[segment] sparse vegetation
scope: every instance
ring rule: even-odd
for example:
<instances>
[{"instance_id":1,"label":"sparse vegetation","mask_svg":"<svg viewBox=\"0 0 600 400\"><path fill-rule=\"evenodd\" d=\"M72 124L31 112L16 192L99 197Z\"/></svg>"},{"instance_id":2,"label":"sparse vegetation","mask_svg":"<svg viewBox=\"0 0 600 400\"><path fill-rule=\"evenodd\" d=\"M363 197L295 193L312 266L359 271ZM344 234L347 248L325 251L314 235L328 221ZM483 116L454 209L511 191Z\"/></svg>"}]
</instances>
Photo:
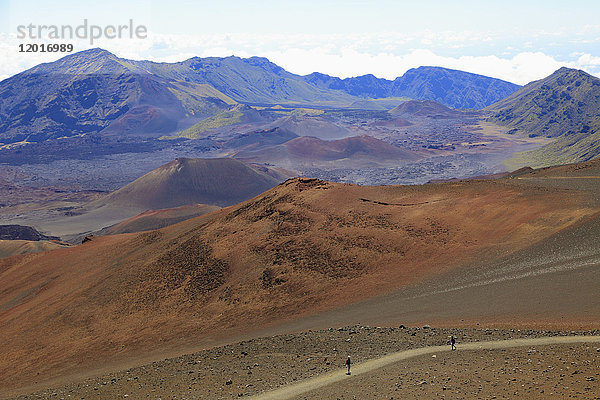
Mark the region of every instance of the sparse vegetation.
<instances>
[{"instance_id":1,"label":"sparse vegetation","mask_svg":"<svg viewBox=\"0 0 600 400\"><path fill-rule=\"evenodd\" d=\"M235 124L242 122L243 113L238 111L226 111L207 118L201 121L189 128L176 134L180 137L183 137L193 139L199 138L203 132L222 127Z\"/></svg>"}]
</instances>

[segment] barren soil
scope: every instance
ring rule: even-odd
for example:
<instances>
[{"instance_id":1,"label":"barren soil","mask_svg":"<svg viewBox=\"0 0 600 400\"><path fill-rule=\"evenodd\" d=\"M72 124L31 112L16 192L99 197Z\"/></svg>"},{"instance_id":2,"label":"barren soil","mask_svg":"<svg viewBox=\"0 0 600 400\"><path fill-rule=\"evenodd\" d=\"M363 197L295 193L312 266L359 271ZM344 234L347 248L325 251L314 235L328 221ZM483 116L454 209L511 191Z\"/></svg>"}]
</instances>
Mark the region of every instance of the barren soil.
<instances>
[{"instance_id":1,"label":"barren soil","mask_svg":"<svg viewBox=\"0 0 600 400\"><path fill-rule=\"evenodd\" d=\"M465 350L476 342L499 341L522 338L546 338L562 340L600 333L596 331L574 332L478 329L380 328L357 325L353 326L254 339L140 366L17 397L21 399L71 398L100 399L135 398L204 399L230 399L265 394L270 398L286 398L295 383L310 383L315 389L293 398L301 399L406 398L493 398L513 398L520 395L529 398L545 398L554 395L564 398L574 394L578 398L597 398L600 388L600 374L597 369L600 356L599 342L541 345L528 345L503 349ZM389 363L385 361L368 368L378 358L406 350L422 349L429 351L431 345L434 353ZM347 355L352 355L354 375L345 377L343 364ZM448 338L451 334L457 337L457 351L449 352ZM283 390L270 393L275 387Z\"/></svg>"},{"instance_id":2,"label":"barren soil","mask_svg":"<svg viewBox=\"0 0 600 400\"><path fill-rule=\"evenodd\" d=\"M563 169L557 171L511 179L444 183L413 187L362 187L296 178L244 203L157 231L97 238L80 246L0 260L0 333L6 346L0 363L0 387L4 390L47 386L103 371L107 372L236 340L358 323L374 325L421 324L455 327L493 327L555 329L596 329L600 307L599 289L598 190L595 180L581 177L598 175L598 163L571 171Z\"/></svg>"},{"instance_id":3,"label":"barren soil","mask_svg":"<svg viewBox=\"0 0 600 400\"><path fill-rule=\"evenodd\" d=\"M9 257L15 255L33 253L57 249L66 247L66 244L54 241L40 241L18 240L0 240L0 258Z\"/></svg>"}]
</instances>

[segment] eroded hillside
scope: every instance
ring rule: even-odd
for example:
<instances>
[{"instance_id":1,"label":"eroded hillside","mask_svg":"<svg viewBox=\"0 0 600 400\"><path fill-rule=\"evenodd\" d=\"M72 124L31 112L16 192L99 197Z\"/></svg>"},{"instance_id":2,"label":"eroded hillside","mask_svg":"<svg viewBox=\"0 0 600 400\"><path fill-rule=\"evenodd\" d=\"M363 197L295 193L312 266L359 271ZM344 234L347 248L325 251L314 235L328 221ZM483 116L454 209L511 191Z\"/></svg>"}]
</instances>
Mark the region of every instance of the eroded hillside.
<instances>
[{"instance_id":1,"label":"eroded hillside","mask_svg":"<svg viewBox=\"0 0 600 400\"><path fill-rule=\"evenodd\" d=\"M597 207L588 194L581 190L527 185L521 180L476 181L412 186L365 187L299 178L286 182L246 202L157 231L101 237L76 247L0 260L0 335L8 340L0 366L1 388L21 386L39 381L38 373L47 380L88 369L199 346L382 294L455 268L475 259L485 259L512 252L537 242L593 213Z\"/></svg>"}]
</instances>

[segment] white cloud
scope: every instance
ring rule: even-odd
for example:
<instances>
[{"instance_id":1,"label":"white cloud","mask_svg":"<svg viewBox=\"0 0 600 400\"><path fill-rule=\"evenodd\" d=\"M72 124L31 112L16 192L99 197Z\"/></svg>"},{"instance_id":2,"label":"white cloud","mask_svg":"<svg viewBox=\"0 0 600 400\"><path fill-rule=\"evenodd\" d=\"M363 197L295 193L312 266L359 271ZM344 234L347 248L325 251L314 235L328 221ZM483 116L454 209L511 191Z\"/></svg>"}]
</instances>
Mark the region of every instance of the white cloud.
<instances>
[{"instance_id":1,"label":"white cloud","mask_svg":"<svg viewBox=\"0 0 600 400\"><path fill-rule=\"evenodd\" d=\"M464 56L455 58L440 56L429 50L423 49L416 49L406 54L396 55L386 53L372 54L360 53L350 49L345 49L339 54L329 54L319 49L308 51L296 49L290 49L283 52L274 52L266 56L273 61L294 73L305 74L316 71L343 77L356 76L371 73L377 76L392 79L401 75L409 69L421 66L440 66L494 77L520 84L524 84L547 76L562 66L580 68L593 64L581 62L588 59L584 56L579 57L579 62L560 62L549 56L539 52L528 52L520 53L510 58L503 58L496 56Z\"/></svg>"},{"instance_id":2,"label":"white cloud","mask_svg":"<svg viewBox=\"0 0 600 400\"><path fill-rule=\"evenodd\" d=\"M578 64L586 67L599 66L600 66L600 57L596 56L593 56L589 54L583 54L578 58L577 62Z\"/></svg>"}]
</instances>

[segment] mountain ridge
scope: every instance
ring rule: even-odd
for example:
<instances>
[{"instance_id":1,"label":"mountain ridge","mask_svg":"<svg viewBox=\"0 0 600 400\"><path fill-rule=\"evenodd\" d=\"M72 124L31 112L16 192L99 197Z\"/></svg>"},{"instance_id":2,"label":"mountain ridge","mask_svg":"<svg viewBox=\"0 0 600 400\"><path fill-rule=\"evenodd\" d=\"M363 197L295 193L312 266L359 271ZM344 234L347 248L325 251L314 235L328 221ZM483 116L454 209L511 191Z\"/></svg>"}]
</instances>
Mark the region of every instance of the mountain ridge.
<instances>
[{"instance_id":1,"label":"mountain ridge","mask_svg":"<svg viewBox=\"0 0 600 400\"><path fill-rule=\"evenodd\" d=\"M409 97L421 100L434 100L454 108L481 108L517 89L516 85L493 78L439 67L421 67L410 70L393 81L377 78L371 74L342 80L324 74L296 75L262 57L195 57L176 63L130 60L119 57L103 49L96 48L68 55L53 62L40 64L0 82L0 143L36 142L52 139L97 133L117 135L162 135L179 132L205 119L225 111L238 103L253 105L310 105L316 107L348 107L359 104L366 98Z\"/></svg>"},{"instance_id":2,"label":"mountain ridge","mask_svg":"<svg viewBox=\"0 0 600 400\"><path fill-rule=\"evenodd\" d=\"M508 97L484 109L490 113L488 120L511 128L510 133L555 138L553 142L535 150L518 154L507 162L512 168L526 165L538 167L586 161L600 156L600 79L580 70L562 67L546 78L530 83Z\"/></svg>"},{"instance_id":3,"label":"mountain ridge","mask_svg":"<svg viewBox=\"0 0 600 400\"><path fill-rule=\"evenodd\" d=\"M264 147L258 150L243 150L235 154L235 158L249 162L266 161L270 164L281 165L317 165L321 163L335 162L339 166L349 164L357 165L366 162L391 160L398 163L405 163L419 158L416 152L400 148L383 141L366 135L348 137L341 139L325 140L312 136L302 136L294 138L283 143Z\"/></svg>"},{"instance_id":4,"label":"mountain ridge","mask_svg":"<svg viewBox=\"0 0 600 400\"><path fill-rule=\"evenodd\" d=\"M520 86L506 81L477 74L446 68L429 66L408 69L403 75L391 80L376 77L370 74L342 79L317 72L304 76L307 81L325 88L344 91L355 96L363 98L406 97L418 100L432 100L453 108L473 108L478 109L486 107L516 91Z\"/></svg>"},{"instance_id":5,"label":"mountain ridge","mask_svg":"<svg viewBox=\"0 0 600 400\"><path fill-rule=\"evenodd\" d=\"M0 142L4 144L23 141L34 142L106 131L115 134L155 134L172 132L187 121L209 116L230 106L234 102L221 93L190 82L174 82L153 74L141 67L144 63L121 59L107 51L98 48L66 56L54 62L39 65L5 80L0 83Z\"/></svg>"}]
</instances>

